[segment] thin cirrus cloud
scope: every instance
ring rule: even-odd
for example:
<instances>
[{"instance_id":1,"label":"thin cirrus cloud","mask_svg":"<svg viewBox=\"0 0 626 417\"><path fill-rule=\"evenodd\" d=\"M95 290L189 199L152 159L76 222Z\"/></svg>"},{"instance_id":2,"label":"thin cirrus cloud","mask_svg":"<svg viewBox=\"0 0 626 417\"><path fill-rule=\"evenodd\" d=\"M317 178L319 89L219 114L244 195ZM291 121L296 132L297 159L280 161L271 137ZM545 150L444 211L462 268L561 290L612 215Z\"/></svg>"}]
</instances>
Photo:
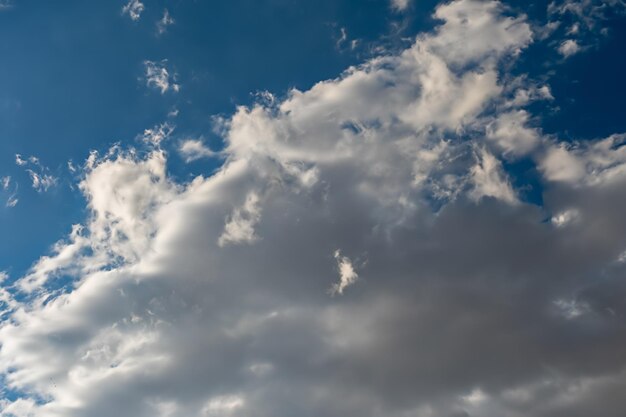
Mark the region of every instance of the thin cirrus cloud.
<instances>
[{"instance_id":1,"label":"thin cirrus cloud","mask_svg":"<svg viewBox=\"0 0 626 417\"><path fill-rule=\"evenodd\" d=\"M549 89L508 71L534 40L528 19L496 2L456 0L434 10L438 25L401 51L373 58L307 90L291 90L283 100L266 100L242 107L224 121L224 164L212 175L181 182L168 173L164 140L145 140L143 152L116 147L104 155L93 152L84 167L81 187L91 216L40 258L4 297L0 338L0 367L6 387L16 394L0 403L2 416L280 416L301 415L361 417L387 416L576 417L595 415L618 417L625 408L626 368L623 283L626 224L626 159L623 133L573 146L530 125L530 103L552 99ZM545 191L542 206L523 201L506 163L523 159L534 167ZM59 279L76 278L64 291L58 291ZM159 136L160 124L146 136Z\"/></svg>"},{"instance_id":2,"label":"thin cirrus cloud","mask_svg":"<svg viewBox=\"0 0 626 417\"><path fill-rule=\"evenodd\" d=\"M14 181L11 176L0 177L0 191L2 196L5 200L5 207L10 208L14 207L18 204L19 200L17 196L18 186L17 182Z\"/></svg>"},{"instance_id":3,"label":"thin cirrus cloud","mask_svg":"<svg viewBox=\"0 0 626 417\"><path fill-rule=\"evenodd\" d=\"M19 154L15 154L15 164L25 168L30 178L32 186L37 192L46 192L51 188L55 187L58 183L58 178L50 173L50 169L42 164L41 163L38 157L32 156L24 158ZM18 203L14 195L10 200L11 202L11 207Z\"/></svg>"}]
</instances>

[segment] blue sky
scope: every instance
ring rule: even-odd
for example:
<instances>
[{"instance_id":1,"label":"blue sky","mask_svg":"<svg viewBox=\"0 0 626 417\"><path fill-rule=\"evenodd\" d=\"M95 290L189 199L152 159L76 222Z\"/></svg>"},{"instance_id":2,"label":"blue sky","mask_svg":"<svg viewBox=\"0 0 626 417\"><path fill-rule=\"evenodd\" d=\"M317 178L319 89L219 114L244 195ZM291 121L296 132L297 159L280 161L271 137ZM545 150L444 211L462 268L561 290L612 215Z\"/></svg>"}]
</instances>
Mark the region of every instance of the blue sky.
<instances>
[{"instance_id":1,"label":"blue sky","mask_svg":"<svg viewBox=\"0 0 626 417\"><path fill-rule=\"evenodd\" d=\"M545 417L598 415L619 417L626 404L618 393L626 386L625 286L621 280L626 264L625 186L626 6L623 0L496 1L366 0L192 0L68 1L0 0L0 378L0 417L53 416L399 416Z\"/></svg>"}]
</instances>

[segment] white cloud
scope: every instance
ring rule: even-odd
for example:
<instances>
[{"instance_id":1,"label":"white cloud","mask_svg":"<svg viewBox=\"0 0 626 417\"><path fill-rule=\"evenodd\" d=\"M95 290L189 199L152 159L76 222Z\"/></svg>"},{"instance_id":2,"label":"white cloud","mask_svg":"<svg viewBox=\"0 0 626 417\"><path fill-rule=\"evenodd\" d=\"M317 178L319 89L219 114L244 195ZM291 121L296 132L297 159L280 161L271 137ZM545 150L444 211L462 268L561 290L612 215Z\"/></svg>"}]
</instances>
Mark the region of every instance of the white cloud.
<instances>
[{"instance_id":1,"label":"white cloud","mask_svg":"<svg viewBox=\"0 0 626 417\"><path fill-rule=\"evenodd\" d=\"M203 158L213 157L217 154L214 152L205 145L201 139L186 139L181 142L179 148L179 152L186 162L191 162Z\"/></svg>"},{"instance_id":2,"label":"white cloud","mask_svg":"<svg viewBox=\"0 0 626 417\"><path fill-rule=\"evenodd\" d=\"M152 127L154 128L145 129L142 135L138 138L143 142L151 146L156 148L160 147L161 143L169 138L175 129L175 126L167 122L164 122L159 125Z\"/></svg>"},{"instance_id":3,"label":"white cloud","mask_svg":"<svg viewBox=\"0 0 626 417\"><path fill-rule=\"evenodd\" d=\"M122 15L127 14L130 18L130 19L134 21L138 21L141 17L141 15L145 9L145 5L139 0L130 0L122 9Z\"/></svg>"},{"instance_id":4,"label":"white cloud","mask_svg":"<svg viewBox=\"0 0 626 417\"><path fill-rule=\"evenodd\" d=\"M33 172L35 171L28 169L27 172L28 172L32 182L32 187L38 192L46 192L51 188L57 185L57 178L49 174Z\"/></svg>"},{"instance_id":5,"label":"white cloud","mask_svg":"<svg viewBox=\"0 0 626 417\"><path fill-rule=\"evenodd\" d=\"M555 144L549 147L540 163L540 166L548 180L566 182L577 186L602 184L609 185L621 181L626 175L626 134L615 134L604 139L567 145L568 144Z\"/></svg>"},{"instance_id":6,"label":"white cloud","mask_svg":"<svg viewBox=\"0 0 626 417\"><path fill-rule=\"evenodd\" d=\"M255 192L250 192L246 197L244 204L240 207L235 208L224 226L224 230L218 241L219 246L224 246L229 244L252 243L259 239L255 232L255 228L261 217L261 208L259 195Z\"/></svg>"},{"instance_id":7,"label":"white cloud","mask_svg":"<svg viewBox=\"0 0 626 417\"><path fill-rule=\"evenodd\" d=\"M493 197L512 204L517 202L517 198L513 189L505 175L500 161L495 158L494 156L484 149L478 149L476 153L477 162L471 170L471 181L473 185L470 195L473 199L478 200L484 197Z\"/></svg>"},{"instance_id":8,"label":"white cloud","mask_svg":"<svg viewBox=\"0 0 626 417\"><path fill-rule=\"evenodd\" d=\"M11 208L16 206L19 201L17 197L18 184L12 180L11 176L0 177L0 185L1 191L5 191L2 194L3 198L6 198L5 206ZM12 186L13 182L16 185Z\"/></svg>"},{"instance_id":9,"label":"white cloud","mask_svg":"<svg viewBox=\"0 0 626 417\"><path fill-rule=\"evenodd\" d=\"M175 21L171 16L168 10L169 9L164 9L163 15L161 19L158 21L156 25L157 29L157 34L161 35L165 33L167 30L167 28L175 23Z\"/></svg>"},{"instance_id":10,"label":"white cloud","mask_svg":"<svg viewBox=\"0 0 626 417\"><path fill-rule=\"evenodd\" d=\"M391 0L391 7L395 10L399 11L403 11L407 9L409 7L410 3L411 0Z\"/></svg>"},{"instance_id":11,"label":"white cloud","mask_svg":"<svg viewBox=\"0 0 626 417\"><path fill-rule=\"evenodd\" d=\"M559 145L552 148L548 151L542 164L542 168L546 176L549 180L575 182L579 180L584 176L585 170L583 163L574 155L569 151L565 145Z\"/></svg>"},{"instance_id":12,"label":"white cloud","mask_svg":"<svg viewBox=\"0 0 626 417\"><path fill-rule=\"evenodd\" d=\"M569 39L562 42L559 47L558 50L560 54L567 58L579 52L581 49L577 42L575 40Z\"/></svg>"},{"instance_id":13,"label":"white cloud","mask_svg":"<svg viewBox=\"0 0 626 417\"><path fill-rule=\"evenodd\" d=\"M506 153L510 153L516 155L523 155L528 153L535 149L540 143L540 133L535 129L528 127L529 115L526 110L516 110L499 115L492 123L487 126L487 138L495 143Z\"/></svg>"},{"instance_id":14,"label":"white cloud","mask_svg":"<svg viewBox=\"0 0 626 417\"><path fill-rule=\"evenodd\" d=\"M180 85L176 83L176 74L171 74L167 67L167 60L163 60L159 62L147 60L144 63L145 77L146 85L149 87L155 88L163 94L169 91L178 92L180 88Z\"/></svg>"},{"instance_id":15,"label":"white cloud","mask_svg":"<svg viewBox=\"0 0 626 417\"><path fill-rule=\"evenodd\" d=\"M575 209L569 209L559 213L555 215L551 218L551 222L557 227L563 227L574 222L578 220L581 214Z\"/></svg>"},{"instance_id":16,"label":"white cloud","mask_svg":"<svg viewBox=\"0 0 626 417\"><path fill-rule=\"evenodd\" d=\"M218 416L223 417L238 415L241 409L245 407L245 402L244 398L238 395L226 395L224 396L220 396L213 398L207 402L206 406L202 409L202 416Z\"/></svg>"},{"instance_id":17,"label":"white cloud","mask_svg":"<svg viewBox=\"0 0 626 417\"><path fill-rule=\"evenodd\" d=\"M15 195L12 195L12 196L8 198L5 205L10 208L14 207L18 204L19 200Z\"/></svg>"},{"instance_id":18,"label":"white cloud","mask_svg":"<svg viewBox=\"0 0 626 417\"><path fill-rule=\"evenodd\" d=\"M358 275L354 269L353 265L350 259L346 256L342 256L340 251L337 249L334 253L334 257L337 262L337 267L339 274L340 280L331 287L330 291L332 295L342 295L347 287L351 286L357 281Z\"/></svg>"},{"instance_id":19,"label":"white cloud","mask_svg":"<svg viewBox=\"0 0 626 417\"><path fill-rule=\"evenodd\" d=\"M2 295L8 317L0 325L0 368L6 388L21 395L0 405L0 416L62 417L244 415L254 417L309 414L354 417L464 414L469 406L478 416L568 416L582 404L602 415L622 408L621 395L604 402L607 389L623 393L625 367L623 313L621 267L612 261L623 252L626 230L623 136L567 146L526 126L531 116L518 108L528 101L511 104L512 81L505 71L531 38L528 22L496 3L462 0L441 5L436 13L443 23L402 52L380 56L305 91L292 90L284 100L274 99L241 108L220 123L226 144L224 164L213 175L180 182L167 174L167 153L158 146L169 134L163 125L147 130L142 151L115 147L103 157L92 151L84 166L79 187L87 199L89 216ZM522 155L537 165L545 197L544 208L521 201L501 161ZM581 213L571 227L554 227L545 215L571 209ZM338 295L357 282L360 287L348 297L328 297L329 277L338 276L333 288ZM584 304L593 320L573 320L569 317ZM355 262L341 253L363 254L368 263ZM515 87L531 91L533 83L515 80Z\"/></svg>"},{"instance_id":20,"label":"white cloud","mask_svg":"<svg viewBox=\"0 0 626 417\"><path fill-rule=\"evenodd\" d=\"M556 0L550 2L547 7L547 11L549 22L546 26L544 37L546 38L551 36L559 38L557 50L563 56L567 58L584 50L594 43L598 43L607 34L608 26L607 22L614 17L622 15L626 12L626 3L622 0ZM558 30L561 26L563 22L563 30ZM582 48L581 42L587 46Z\"/></svg>"},{"instance_id":21,"label":"white cloud","mask_svg":"<svg viewBox=\"0 0 626 417\"><path fill-rule=\"evenodd\" d=\"M18 166L23 166L27 164L28 162L24 159L22 158L20 154L16 154L15 157L15 161Z\"/></svg>"},{"instance_id":22,"label":"white cloud","mask_svg":"<svg viewBox=\"0 0 626 417\"><path fill-rule=\"evenodd\" d=\"M20 154L16 154L15 157L16 164L19 166L28 166L32 167L25 170L28 173L31 180L32 187L38 192L46 192L51 188L56 186L58 182L58 178L49 173L50 171L47 167L41 164L39 157L31 156L24 160ZM17 184L14 192L7 202L7 206L12 207L16 205L18 201L16 197L17 191Z\"/></svg>"}]
</instances>

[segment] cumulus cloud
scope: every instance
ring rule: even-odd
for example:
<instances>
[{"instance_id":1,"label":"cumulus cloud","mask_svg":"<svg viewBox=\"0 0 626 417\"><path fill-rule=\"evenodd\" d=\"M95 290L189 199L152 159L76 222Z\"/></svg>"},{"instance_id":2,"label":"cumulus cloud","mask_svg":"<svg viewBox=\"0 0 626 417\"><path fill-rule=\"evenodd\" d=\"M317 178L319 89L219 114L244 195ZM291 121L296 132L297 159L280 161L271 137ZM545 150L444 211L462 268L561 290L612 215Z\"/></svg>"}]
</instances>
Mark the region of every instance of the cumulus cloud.
<instances>
[{"instance_id":1,"label":"cumulus cloud","mask_svg":"<svg viewBox=\"0 0 626 417\"><path fill-rule=\"evenodd\" d=\"M167 60L155 61L146 60L144 63L144 77L147 86L159 90L163 94L169 91L178 92L180 88L180 85L176 83L176 75L171 73L170 72L167 67Z\"/></svg>"},{"instance_id":2,"label":"cumulus cloud","mask_svg":"<svg viewBox=\"0 0 626 417\"><path fill-rule=\"evenodd\" d=\"M123 6L122 11L122 15L128 15L132 21L138 21L141 17L141 15L145 9L145 5L139 0L130 0L127 4Z\"/></svg>"},{"instance_id":3,"label":"cumulus cloud","mask_svg":"<svg viewBox=\"0 0 626 417\"><path fill-rule=\"evenodd\" d=\"M0 192L3 198L5 198L5 206L10 208L16 206L19 201L17 197L18 184L14 182L10 176L0 177Z\"/></svg>"},{"instance_id":4,"label":"cumulus cloud","mask_svg":"<svg viewBox=\"0 0 626 417\"><path fill-rule=\"evenodd\" d=\"M167 154L156 140L138 150L115 147L103 156L93 152L85 163L80 186L91 214L6 291L5 319L0 326L0 371L10 395L0 404L0 416L244 416L260 417L298 415L362 417L387 416L575 417L593 415L620 417L626 380L624 265L615 262L626 249L626 180L623 135L566 145L527 125L531 117L511 97L521 81L502 75L533 38L527 21L496 2L459 0L437 7L438 28L420 35L407 50L374 58L306 91L292 90L285 99L241 107L223 122L225 163L214 174L180 182L167 173ZM504 162L527 157L545 187L542 207L524 201ZM554 220L567 211L577 213L574 220Z\"/></svg>"},{"instance_id":5,"label":"cumulus cloud","mask_svg":"<svg viewBox=\"0 0 626 417\"><path fill-rule=\"evenodd\" d=\"M571 39L569 39L562 42L559 47L558 50L560 54L567 58L568 57L573 55L579 52L581 48L580 47L576 41Z\"/></svg>"}]
</instances>

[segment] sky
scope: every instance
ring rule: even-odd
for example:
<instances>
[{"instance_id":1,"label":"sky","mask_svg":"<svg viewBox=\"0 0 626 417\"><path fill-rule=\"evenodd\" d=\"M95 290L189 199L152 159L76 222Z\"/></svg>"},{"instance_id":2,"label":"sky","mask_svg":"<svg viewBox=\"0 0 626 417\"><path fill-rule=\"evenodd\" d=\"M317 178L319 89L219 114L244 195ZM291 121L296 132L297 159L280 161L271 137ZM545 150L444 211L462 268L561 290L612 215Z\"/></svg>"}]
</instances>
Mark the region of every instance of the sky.
<instances>
[{"instance_id":1,"label":"sky","mask_svg":"<svg viewBox=\"0 0 626 417\"><path fill-rule=\"evenodd\" d=\"M626 2L622 0L564 0L527 2L519 0L240 0L222 1L176 0L82 1L0 0L0 417L336 417L622 417L626 408L626 218L626 79Z\"/></svg>"}]
</instances>

